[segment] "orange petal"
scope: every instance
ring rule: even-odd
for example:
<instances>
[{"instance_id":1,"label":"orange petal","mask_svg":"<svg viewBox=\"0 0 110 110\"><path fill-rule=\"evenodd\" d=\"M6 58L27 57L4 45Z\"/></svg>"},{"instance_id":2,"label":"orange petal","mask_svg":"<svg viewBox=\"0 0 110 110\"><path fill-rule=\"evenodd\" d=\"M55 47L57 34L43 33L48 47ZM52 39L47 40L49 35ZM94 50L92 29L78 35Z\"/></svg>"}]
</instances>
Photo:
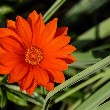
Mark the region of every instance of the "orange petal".
<instances>
[{"instance_id":1,"label":"orange petal","mask_svg":"<svg viewBox=\"0 0 110 110\"><path fill-rule=\"evenodd\" d=\"M14 68L12 67L7 67L0 65L0 74L9 74L9 72Z\"/></svg>"},{"instance_id":2,"label":"orange petal","mask_svg":"<svg viewBox=\"0 0 110 110\"><path fill-rule=\"evenodd\" d=\"M0 28L0 37L10 37L14 39L16 39L21 42L22 42L21 38L13 31L7 28Z\"/></svg>"},{"instance_id":3,"label":"orange petal","mask_svg":"<svg viewBox=\"0 0 110 110\"><path fill-rule=\"evenodd\" d=\"M77 61L76 60L72 55L66 55L68 56L64 56L61 58L59 58L63 60L68 64L70 64Z\"/></svg>"},{"instance_id":4,"label":"orange petal","mask_svg":"<svg viewBox=\"0 0 110 110\"><path fill-rule=\"evenodd\" d=\"M37 86L37 82L34 80L33 80L29 88L26 89L26 91L28 94L32 94Z\"/></svg>"},{"instance_id":5,"label":"orange petal","mask_svg":"<svg viewBox=\"0 0 110 110\"><path fill-rule=\"evenodd\" d=\"M57 37L50 42L46 47L45 45L44 51L48 53L48 52L52 52L60 49L67 45L70 41L70 37L66 36L59 36L61 37Z\"/></svg>"},{"instance_id":6,"label":"orange petal","mask_svg":"<svg viewBox=\"0 0 110 110\"><path fill-rule=\"evenodd\" d=\"M49 81L49 78L47 72L43 69L38 66L36 67L35 67L33 71L34 77L34 78L40 86L46 86Z\"/></svg>"},{"instance_id":7,"label":"orange petal","mask_svg":"<svg viewBox=\"0 0 110 110\"><path fill-rule=\"evenodd\" d=\"M56 32L54 37L63 36L63 35L67 35L68 27L60 27L62 28L57 28Z\"/></svg>"},{"instance_id":8,"label":"orange petal","mask_svg":"<svg viewBox=\"0 0 110 110\"><path fill-rule=\"evenodd\" d=\"M55 18L47 24L46 25L46 26L41 36L42 39L41 40L40 45L41 43L40 47L43 47L44 46L52 40L55 34L57 27L57 20L59 19Z\"/></svg>"},{"instance_id":9,"label":"orange petal","mask_svg":"<svg viewBox=\"0 0 110 110\"><path fill-rule=\"evenodd\" d=\"M11 30L15 31L16 27L15 25L15 21L9 20L7 20L7 28L11 29Z\"/></svg>"},{"instance_id":10,"label":"orange petal","mask_svg":"<svg viewBox=\"0 0 110 110\"><path fill-rule=\"evenodd\" d=\"M39 65L43 68L47 70L50 69L59 70L63 71L61 70L64 70L68 69L67 63L62 60L58 59L44 59Z\"/></svg>"},{"instance_id":11,"label":"orange petal","mask_svg":"<svg viewBox=\"0 0 110 110\"><path fill-rule=\"evenodd\" d=\"M7 52L6 51L0 47L0 54Z\"/></svg>"},{"instance_id":12,"label":"orange petal","mask_svg":"<svg viewBox=\"0 0 110 110\"><path fill-rule=\"evenodd\" d=\"M20 46L20 42L19 44L16 40L11 39L13 38L6 37L5 38L1 38L0 43L1 43L1 47L7 51L16 52L22 54L24 54L24 52L22 44Z\"/></svg>"},{"instance_id":13,"label":"orange petal","mask_svg":"<svg viewBox=\"0 0 110 110\"><path fill-rule=\"evenodd\" d=\"M50 71L54 78L54 82L59 83L61 83L65 81L65 77L62 71L59 71L50 69L49 71Z\"/></svg>"},{"instance_id":14,"label":"orange petal","mask_svg":"<svg viewBox=\"0 0 110 110\"><path fill-rule=\"evenodd\" d=\"M17 36L17 34L13 31L7 28L0 28L0 37L4 37L12 35L10 36Z\"/></svg>"},{"instance_id":15,"label":"orange petal","mask_svg":"<svg viewBox=\"0 0 110 110\"><path fill-rule=\"evenodd\" d=\"M46 87L47 90L52 91L54 88L54 82L49 82Z\"/></svg>"},{"instance_id":16,"label":"orange petal","mask_svg":"<svg viewBox=\"0 0 110 110\"><path fill-rule=\"evenodd\" d=\"M21 63L17 65L9 74L8 79L8 83L18 82L19 81L27 74L28 70L28 66L23 63Z\"/></svg>"},{"instance_id":17,"label":"orange petal","mask_svg":"<svg viewBox=\"0 0 110 110\"><path fill-rule=\"evenodd\" d=\"M59 50L54 52L55 53L51 52L46 54L45 57L49 58L49 57L62 58L62 57L67 55L71 53L77 49L75 47L71 45L68 45Z\"/></svg>"},{"instance_id":18,"label":"orange petal","mask_svg":"<svg viewBox=\"0 0 110 110\"><path fill-rule=\"evenodd\" d=\"M4 66L14 66L21 62L24 62L25 61L23 56L19 54L15 53L8 52L1 54L0 55L0 64L2 64Z\"/></svg>"},{"instance_id":19,"label":"orange petal","mask_svg":"<svg viewBox=\"0 0 110 110\"><path fill-rule=\"evenodd\" d=\"M34 11L30 13L27 20L29 24L32 29L32 33L34 28L34 27L38 19L38 15L39 16L35 10Z\"/></svg>"},{"instance_id":20,"label":"orange petal","mask_svg":"<svg viewBox=\"0 0 110 110\"><path fill-rule=\"evenodd\" d=\"M33 74L31 69L23 78L23 80L22 78L19 82L21 90L25 90L30 86L33 79Z\"/></svg>"},{"instance_id":21,"label":"orange petal","mask_svg":"<svg viewBox=\"0 0 110 110\"><path fill-rule=\"evenodd\" d=\"M16 29L17 33L21 38L27 47L29 47L31 45L32 35L31 29L27 21L21 17L19 16L17 16L16 23Z\"/></svg>"},{"instance_id":22,"label":"orange petal","mask_svg":"<svg viewBox=\"0 0 110 110\"><path fill-rule=\"evenodd\" d=\"M39 41L41 38L41 34L45 27L45 25L43 21L42 15L40 14L38 19L33 30L33 35L32 44L35 46L36 43L38 47L38 43L41 43Z\"/></svg>"},{"instance_id":23,"label":"orange petal","mask_svg":"<svg viewBox=\"0 0 110 110\"><path fill-rule=\"evenodd\" d=\"M46 70L47 73L49 77L49 78L50 81L48 82L53 81L54 83L54 78L50 71Z\"/></svg>"}]
</instances>

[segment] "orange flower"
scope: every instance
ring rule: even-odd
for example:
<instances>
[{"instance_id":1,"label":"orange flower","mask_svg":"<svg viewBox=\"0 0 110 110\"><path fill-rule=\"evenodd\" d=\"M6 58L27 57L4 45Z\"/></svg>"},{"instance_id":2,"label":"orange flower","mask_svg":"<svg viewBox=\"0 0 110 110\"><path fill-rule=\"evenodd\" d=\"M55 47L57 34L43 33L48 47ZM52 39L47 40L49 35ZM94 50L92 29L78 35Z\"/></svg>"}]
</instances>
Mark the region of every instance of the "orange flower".
<instances>
[{"instance_id":1,"label":"orange flower","mask_svg":"<svg viewBox=\"0 0 110 110\"><path fill-rule=\"evenodd\" d=\"M0 28L0 74L9 74L8 77L8 83L11 83L18 82L19 85L21 90L27 90L25 91L29 94L33 94L32 93L37 86L38 85L45 87L48 90L53 90L54 88L54 82L59 83L61 83L65 81L65 79L64 75L62 71L67 69L69 67L66 65L75 61L74 57L69 54L77 49L73 46L68 44L70 41L70 37L66 36L68 28L67 27L57 28L57 18L54 19L45 25L41 14L37 15L36 11L34 11L28 16L27 21L21 17L19 16L16 17L16 21L8 20L7 23L7 28Z\"/></svg>"}]
</instances>

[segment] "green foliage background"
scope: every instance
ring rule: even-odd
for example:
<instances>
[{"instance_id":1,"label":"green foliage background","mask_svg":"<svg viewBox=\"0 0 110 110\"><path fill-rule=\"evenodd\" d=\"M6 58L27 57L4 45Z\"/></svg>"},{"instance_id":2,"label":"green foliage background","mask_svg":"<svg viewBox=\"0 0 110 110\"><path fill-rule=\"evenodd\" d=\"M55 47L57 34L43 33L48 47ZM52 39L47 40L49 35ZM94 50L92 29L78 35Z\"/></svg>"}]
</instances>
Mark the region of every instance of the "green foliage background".
<instances>
[{"instance_id":1,"label":"green foliage background","mask_svg":"<svg viewBox=\"0 0 110 110\"><path fill-rule=\"evenodd\" d=\"M109 110L110 108L110 65L109 67L110 61L110 17L109 19L110 13L110 0L0 0L0 27L6 27L6 20L9 19L15 20L17 14L25 18L27 17L29 13L35 10L39 13L43 14L44 21L47 22L53 18L58 16L59 20L58 23L58 27L68 26L69 28L68 35L71 36L71 44L75 46L77 49L73 54L77 60L77 62L69 65L69 69L63 72L68 80L60 85L56 85L55 91L49 92L42 88L38 87L35 91L31 96L27 95L25 92L21 92L16 84L10 84L12 85L7 84L7 76L0 75L0 105L1 109L6 110L42 110L40 109L47 110L45 109L54 110Z\"/></svg>"}]
</instances>

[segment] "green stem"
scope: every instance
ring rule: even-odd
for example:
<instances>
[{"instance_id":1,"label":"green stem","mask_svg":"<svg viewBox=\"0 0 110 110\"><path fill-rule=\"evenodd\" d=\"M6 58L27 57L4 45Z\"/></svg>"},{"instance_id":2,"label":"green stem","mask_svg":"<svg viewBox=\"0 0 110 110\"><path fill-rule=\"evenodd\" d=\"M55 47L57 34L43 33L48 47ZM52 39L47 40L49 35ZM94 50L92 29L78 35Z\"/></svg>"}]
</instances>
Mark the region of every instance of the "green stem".
<instances>
[{"instance_id":1,"label":"green stem","mask_svg":"<svg viewBox=\"0 0 110 110\"><path fill-rule=\"evenodd\" d=\"M84 82L78 86L77 86L71 90L65 93L56 99L55 98L55 103L57 103L66 98L77 91L90 84L103 77L105 75L103 74L97 74L99 75L95 76L88 80Z\"/></svg>"},{"instance_id":2,"label":"green stem","mask_svg":"<svg viewBox=\"0 0 110 110\"><path fill-rule=\"evenodd\" d=\"M100 61L95 64L84 70L78 74L65 81L65 82L54 88L54 90L48 93L46 99L44 101L43 109L41 110L46 110L48 106L49 102L49 99L54 95L60 91L66 88L67 87L68 87L74 84L88 76L105 67L110 64L110 54L109 56Z\"/></svg>"},{"instance_id":3,"label":"green stem","mask_svg":"<svg viewBox=\"0 0 110 110\"><path fill-rule=\"evenodd\" d=\"M47 22L51 17L63 4L66 0L56 0L56 1L49 9L43 16L44 22Z\"/></svg>"},{"instance_id":4,"label":"green stem","mask_svg":"<svg viewBox=\"0 0 110 110\"><path fill-rule=\"evenodd\" d=\"M76 107L81 104L82 100L80 99L76 101L68 110L75 110Z\"/></svg>"},{"instance_id":5,"label":"green stem","mask_svg":"<svg viewBox=\"0 0 110 110\"><path fill-rule=\"evenodd\" d=\"M104 73L106 75L101 79L94 85L92 86L92 90L95 90L105 82L110 79L110 69L106 69L108 70Z\"/></svg>"}]
</instances>

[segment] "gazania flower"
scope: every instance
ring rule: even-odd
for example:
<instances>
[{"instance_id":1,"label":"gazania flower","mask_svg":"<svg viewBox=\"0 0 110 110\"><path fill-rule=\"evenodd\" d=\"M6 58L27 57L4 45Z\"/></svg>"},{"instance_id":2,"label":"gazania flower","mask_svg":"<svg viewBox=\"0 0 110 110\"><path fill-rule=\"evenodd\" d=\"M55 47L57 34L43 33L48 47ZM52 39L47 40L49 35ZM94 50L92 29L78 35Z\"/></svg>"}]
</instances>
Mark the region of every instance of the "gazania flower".
<instances>
[{"instance_id":1,"label":"gazania flower","mask_svg":"<svg viewBox=\"0 0 110 110\"><path fill-rule=\"evenodd\" d=\"M31 94L37 86L37 85L45 87L48 90L53 90L54 88L54 82L59 83L61 83L65 81L65 76L64 78L63 70L65 70L69 67L66 65L75 61L74 57L69 54L77 49L73 46L68 44L70 41L70 37L66 36L68 28L67 27L57 28L57 18L54 19L45 25L41 14L38 15L36 11L34 11L28 16L27 21L21 17L19 16L16 17L16 21L8 20L7 23L7 28L0 28L0 74L8 74L8 83L11 83L18 82L19 85L21 90L26 90L27 94Z\"/></svg>"}]
</instances>

